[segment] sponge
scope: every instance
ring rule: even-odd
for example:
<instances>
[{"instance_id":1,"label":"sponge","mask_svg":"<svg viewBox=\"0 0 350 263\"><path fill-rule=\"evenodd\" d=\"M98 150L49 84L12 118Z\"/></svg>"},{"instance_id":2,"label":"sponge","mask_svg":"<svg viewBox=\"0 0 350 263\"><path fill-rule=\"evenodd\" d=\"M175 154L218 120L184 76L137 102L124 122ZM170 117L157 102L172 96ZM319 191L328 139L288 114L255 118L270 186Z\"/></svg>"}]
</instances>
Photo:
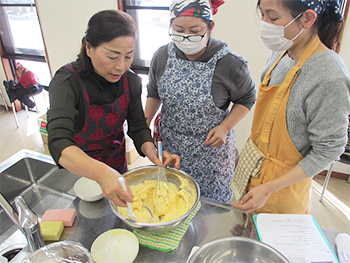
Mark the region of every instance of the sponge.
<instances>
[{"instance_id":1,"label":"sponge","mask_svg":"<svg viewBox=\"0 0 350 263\"><path fill-rule=\"evenodd\" d=\"M40 224L40 228L41 234L45 242L46 241L58 241L60 238L62 234L64 227L63 222L61 221L53 221L51 222L41 222Z\"/></svg>"},{"instance_id":2,"label":"sponge","mask_svg":"<svg viewBox=\"0 0 350 263\"><path fill-rule=\"evenodd\" d=\"M67 227L71 227L73 224L76 217L76 213L75 209L57 209L53 210L46 210L41 220L41 222L56 221L62 221L64 226Z\"/></svg>"}]
</instances>

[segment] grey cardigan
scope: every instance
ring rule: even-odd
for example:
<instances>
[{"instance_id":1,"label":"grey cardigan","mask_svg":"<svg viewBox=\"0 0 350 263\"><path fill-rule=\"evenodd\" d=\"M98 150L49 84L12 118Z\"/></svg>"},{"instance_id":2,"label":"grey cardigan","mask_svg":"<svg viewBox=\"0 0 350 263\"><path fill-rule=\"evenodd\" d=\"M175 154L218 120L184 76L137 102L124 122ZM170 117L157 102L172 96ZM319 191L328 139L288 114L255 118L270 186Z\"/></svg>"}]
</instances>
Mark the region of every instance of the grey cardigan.
<instances>
[{"instance_id":1,"label":"grey cardigan","mask_svg":"<svg viewBox=\"0 0 350 263\"><path fill-rule=\"evenodd\" d=\"M310 177L314 176L326 168L343 153L347 141L348 121L348 116L350 112L350 102L349 98L350 84L350 76L344 63L340 56L333 51L329 50L314 55L308 59L302 67L300 72L291 89L287 105L287 129L294 144L304 158L299 164L306 174ZM296 62L285 55L272 72L269 86L281 84L292 66L296 65ZM269 69L281 53L271 52L265 68L262 73L261 81Z\"/></svg>"}]
</instances>

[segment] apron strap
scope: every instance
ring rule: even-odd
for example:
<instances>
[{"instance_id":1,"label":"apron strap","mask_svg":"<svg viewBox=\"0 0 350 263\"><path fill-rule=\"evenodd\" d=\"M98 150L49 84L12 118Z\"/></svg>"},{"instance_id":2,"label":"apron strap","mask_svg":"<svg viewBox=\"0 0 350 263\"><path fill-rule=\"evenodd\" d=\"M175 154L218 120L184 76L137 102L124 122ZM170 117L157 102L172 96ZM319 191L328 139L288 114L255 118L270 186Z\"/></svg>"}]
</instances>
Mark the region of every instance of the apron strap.
<instances>
[{"instance_id":1,"label":"apron strap","mask_svg":"<svg viewBox=\"0 0 350 263\"><path fill-rule=\"evenodd\" d=\"M88 95L85 96L86 93L87 95L87 91L85 86L80 76L76 71L72 64L70 63L68 63L64 66L66 67L76 76L76 80L77 79L81 89L85 97L87 105L90 106L90 100Z\"/></svg>"},{"instance_id":2,"label":"apron strap","mask_svg":"<svg viewBox=\"0 0 350 263\"><path fill-rule=\"evenodd\" d=\"M276 115L281 103L284 96L289 89L293 84L299 73L301 68L306 61L316 49L320 42L319 38L315 37L304 51L298 61L296 65L291 68L288 74L281 85L273 100L270 108L267 114L264 125L262 130L261 137L262 142L267 143L269 142L269 138L273 122L274 122ZM269 70L264 79L261 86L267 86L271 76L271 72L286 53L288 51L284 51Z\"/></svg>"},{"instance_id":3,"label":"apron strap","mask_svg":"<svg viewBox=\"0 0 350 263\"><path fill-rule=\"evenodd\" d=\"M206 63L210 64L215 67L217 63L217 61L224 57L225 56L229 53L231 52L232 54L232 51L226 46L224 46L214 54L214 56Z\"/></svg>"},{"instance_id":4,"label":"apron strap","mask_svg":"<svg viewBox=\"0 0 350 263\"><path fill-rule=\"evenodd\" d=\"M266 74L260 86L268 86L268 82L270 81L271 75L272 70L273 70L282 58L287 52L287 50L285 51L279 56L271 67Z\"/></svg>"},{"instance_id":5,"label":"apron strap","mask_svg":"<svg viewBox=\"0 0 350 263\"><path fill-rule=\"evenodd\" d=\"M129 91L129 86L128 79L125 73L122 77L123 83L124 93L128 93Z\"/></svg>"},{"instance_id":6,"label":"apron strap","mask_svg":"<svg viewBox=\"0 0 350 263\"><path fill-rule=\"evenodd\" d=\"M172 42L171 41L168 45L167 49L168 53L168 57L171 58L169 57L173 58L176 58L175 44Z\"/></svg>"}]
</instances>

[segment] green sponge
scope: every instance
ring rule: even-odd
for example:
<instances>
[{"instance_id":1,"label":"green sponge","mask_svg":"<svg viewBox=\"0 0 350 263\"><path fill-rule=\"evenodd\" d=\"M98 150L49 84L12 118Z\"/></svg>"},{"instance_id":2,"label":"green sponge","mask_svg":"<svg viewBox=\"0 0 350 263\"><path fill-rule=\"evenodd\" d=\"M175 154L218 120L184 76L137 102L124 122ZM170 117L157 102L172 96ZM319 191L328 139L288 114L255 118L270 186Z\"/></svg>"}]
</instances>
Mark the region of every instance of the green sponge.
<instances>
[{"instance_id":1,"label":"green sponge","mask_svg":"<svg viewBox=\"0 0 350 263\"><path fill-rule=\"evenodd\" d=\"M64 227L63 222L61 221L47 221L45 222L41 222L40 225L41 234L45 242L46 241L56 241L60 240Z\"/></svg>"}]
</instances>

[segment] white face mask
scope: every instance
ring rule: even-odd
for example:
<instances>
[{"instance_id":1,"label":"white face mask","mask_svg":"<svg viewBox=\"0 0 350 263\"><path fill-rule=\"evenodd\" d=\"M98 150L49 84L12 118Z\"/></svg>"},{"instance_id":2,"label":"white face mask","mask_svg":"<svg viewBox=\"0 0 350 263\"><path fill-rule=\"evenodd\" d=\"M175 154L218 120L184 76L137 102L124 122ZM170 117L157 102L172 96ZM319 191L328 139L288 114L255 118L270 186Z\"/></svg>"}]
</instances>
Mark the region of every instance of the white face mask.
<instances>
[{"instance_id":1,"label":"white face mask","mask_svg":"<svg viewBox=\"0 0 350 263\"><path fill-rule=\"evenodd\" d=\"M183 42L173 41L173 42L182 52L188 55L193 55L198 53L207 46L207 39L205 35L204 37L198 42L192 42L187 39L187 38L182 41ZM175 34L186 37L191 35L187 34L183 34L175 33Z\"/></svg>"},{"instance_id":2,"label":"white face mask","mask_svg":"<svg viewBox=\"0 0 350 263\"><path fill-rule=\"evenodd\" d=\"M291 40L288 39L284 37L284 29L286 28L302 15L302 13L301 13L285 26L281 26L268 23L264 21L261 21L261 31L260 35L263 42L267 48L273 51L283 51L288 49L292 46L293 42L304 30L304 28Z\"/></svg>"}]
</instances>

